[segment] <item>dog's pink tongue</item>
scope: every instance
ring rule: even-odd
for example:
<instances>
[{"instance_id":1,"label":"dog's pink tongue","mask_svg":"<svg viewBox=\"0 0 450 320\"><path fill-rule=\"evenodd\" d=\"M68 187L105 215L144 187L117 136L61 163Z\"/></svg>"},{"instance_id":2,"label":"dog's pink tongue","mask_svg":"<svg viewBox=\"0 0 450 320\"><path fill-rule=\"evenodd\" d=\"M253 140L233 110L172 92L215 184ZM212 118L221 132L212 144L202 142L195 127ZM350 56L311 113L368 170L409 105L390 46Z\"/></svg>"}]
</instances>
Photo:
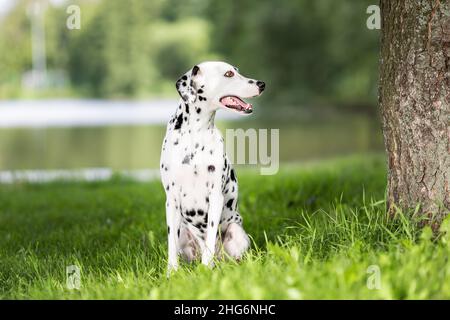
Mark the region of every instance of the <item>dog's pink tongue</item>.
<instances>
[{"instance_id":1,"label":"dog's pink tongue","mask_svg":"<svg viewBox=\"0 0 450 320\"><path fill-rule=\"evenodd\" d=\"M252 105L248 103L246 103L242 100L237 97L229 96L223 99L225 104L232 105L240 106L242 109L247 110L251 109L252 107Z\"/></svg>"}]
</instances>

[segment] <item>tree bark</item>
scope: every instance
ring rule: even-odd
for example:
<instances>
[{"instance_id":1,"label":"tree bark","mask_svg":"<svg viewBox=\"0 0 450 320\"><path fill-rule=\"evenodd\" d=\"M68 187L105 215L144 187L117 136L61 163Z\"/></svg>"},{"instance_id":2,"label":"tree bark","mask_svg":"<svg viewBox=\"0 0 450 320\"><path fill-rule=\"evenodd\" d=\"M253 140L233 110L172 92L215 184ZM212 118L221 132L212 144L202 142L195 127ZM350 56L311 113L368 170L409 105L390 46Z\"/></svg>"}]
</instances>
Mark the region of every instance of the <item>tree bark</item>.
<instances>
[{"instance_id":1,"label":"tree bark","mask_svg":"<svg viewBox=\"0 0 450 320\"><path fill-rule=\"evenodd\" d=\"M379 103L381 109L382 125L388 159L388 177L387 206L389 214L394 214L397 208L408 211L420 204L419 212L433 227L437 227L445 216L450 212L450 191L449 187L450 167L450 0L380 0L382 21L381 40Z\"/></svg>"}]
</instances>

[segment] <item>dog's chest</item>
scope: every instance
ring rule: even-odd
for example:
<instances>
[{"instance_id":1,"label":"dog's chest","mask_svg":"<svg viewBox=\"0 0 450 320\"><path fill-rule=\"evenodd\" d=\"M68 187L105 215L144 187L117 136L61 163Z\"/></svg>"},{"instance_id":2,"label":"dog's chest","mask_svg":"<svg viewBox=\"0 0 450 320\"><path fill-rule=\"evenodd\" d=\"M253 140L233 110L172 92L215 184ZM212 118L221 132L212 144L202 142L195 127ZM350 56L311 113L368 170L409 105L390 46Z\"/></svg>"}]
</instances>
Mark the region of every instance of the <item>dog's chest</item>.
<instances>
[{"instance_id":1,"label":"dog's chest","mask_svg":"<svg viewBox=\"0 0 450 320\"><path fill-rule=\"evenodd\" d=\"M163 146L161 161L161 174L164 185L173 185L173 187L182 186L192 188L197 188L203 186L207 183L208 185L213 184L221 171L224 161L224 146L222 137L218 131L216 129L203 132L190 133L176 130L169 130L166 135Z\"/></svg>"}]
</instances>

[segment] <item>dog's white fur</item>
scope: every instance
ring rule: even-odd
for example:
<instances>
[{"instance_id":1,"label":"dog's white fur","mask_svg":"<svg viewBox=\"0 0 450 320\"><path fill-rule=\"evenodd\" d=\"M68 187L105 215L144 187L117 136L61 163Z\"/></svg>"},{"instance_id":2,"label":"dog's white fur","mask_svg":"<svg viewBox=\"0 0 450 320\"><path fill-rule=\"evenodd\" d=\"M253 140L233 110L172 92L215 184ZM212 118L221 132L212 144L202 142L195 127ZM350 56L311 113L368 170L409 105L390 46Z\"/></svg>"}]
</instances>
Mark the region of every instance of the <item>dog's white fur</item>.
<instances>
[{"instance_id":1,"label":"dog's white fur","mask_svg":"<svg viewBox=\"0 0 450 320\"><path fill-rule=\"evenodd\" d=\"M200 257L203 264L212 266L214 255L218 258L229 256L235 259L240 259L248 248L250 243L247 235L242 226L242 219L238 212L238 189L236 175L224 151L224 142L221 134L214 124L215 112L221 108L230 110L219 101L223 96L236 96L242 98L258 96L264 88L264 83L240 75L235 67L223 62L203 62L185 73L177 82L177 90L182 98L176 112L169 122L161 153L161 176L163 185L166 191L166 216L168 231L168 271L178 268L178 254L190 261Z\"/></svg>"}]
</instances>

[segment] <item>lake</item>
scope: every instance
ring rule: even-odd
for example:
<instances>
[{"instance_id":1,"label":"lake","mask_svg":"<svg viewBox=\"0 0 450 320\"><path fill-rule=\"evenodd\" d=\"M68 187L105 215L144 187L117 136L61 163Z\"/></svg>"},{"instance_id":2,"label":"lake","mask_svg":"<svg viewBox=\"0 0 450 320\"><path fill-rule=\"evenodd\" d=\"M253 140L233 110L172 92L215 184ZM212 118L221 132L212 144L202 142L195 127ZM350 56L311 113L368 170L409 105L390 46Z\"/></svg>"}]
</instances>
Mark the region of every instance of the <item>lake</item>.
<instances>
[{"instance_id":1,"label":"lake","mask_svg":"<svg viewBox=\"0 0 450 320\"><path fill-rule=\"evenodd\" d=\"M160 123L140 123L108 125L104 123L86 125L15 127L0 127L0 170L45 169L72 169L106 167L115 170L125 170L158 168L161 144L165 133L165 124ZM292 115L285 112L283 117L274 116L274 113L264 116L246 117L242 120L234 118L218 120L218 126L225 136L225 128L279 129L279 157L281 163L304 161L350 154L356 154L383 151L383 144L380 126L377 118L366 114L344 113L319 114L289 109Z\"/></svg>"}]
</instances>

